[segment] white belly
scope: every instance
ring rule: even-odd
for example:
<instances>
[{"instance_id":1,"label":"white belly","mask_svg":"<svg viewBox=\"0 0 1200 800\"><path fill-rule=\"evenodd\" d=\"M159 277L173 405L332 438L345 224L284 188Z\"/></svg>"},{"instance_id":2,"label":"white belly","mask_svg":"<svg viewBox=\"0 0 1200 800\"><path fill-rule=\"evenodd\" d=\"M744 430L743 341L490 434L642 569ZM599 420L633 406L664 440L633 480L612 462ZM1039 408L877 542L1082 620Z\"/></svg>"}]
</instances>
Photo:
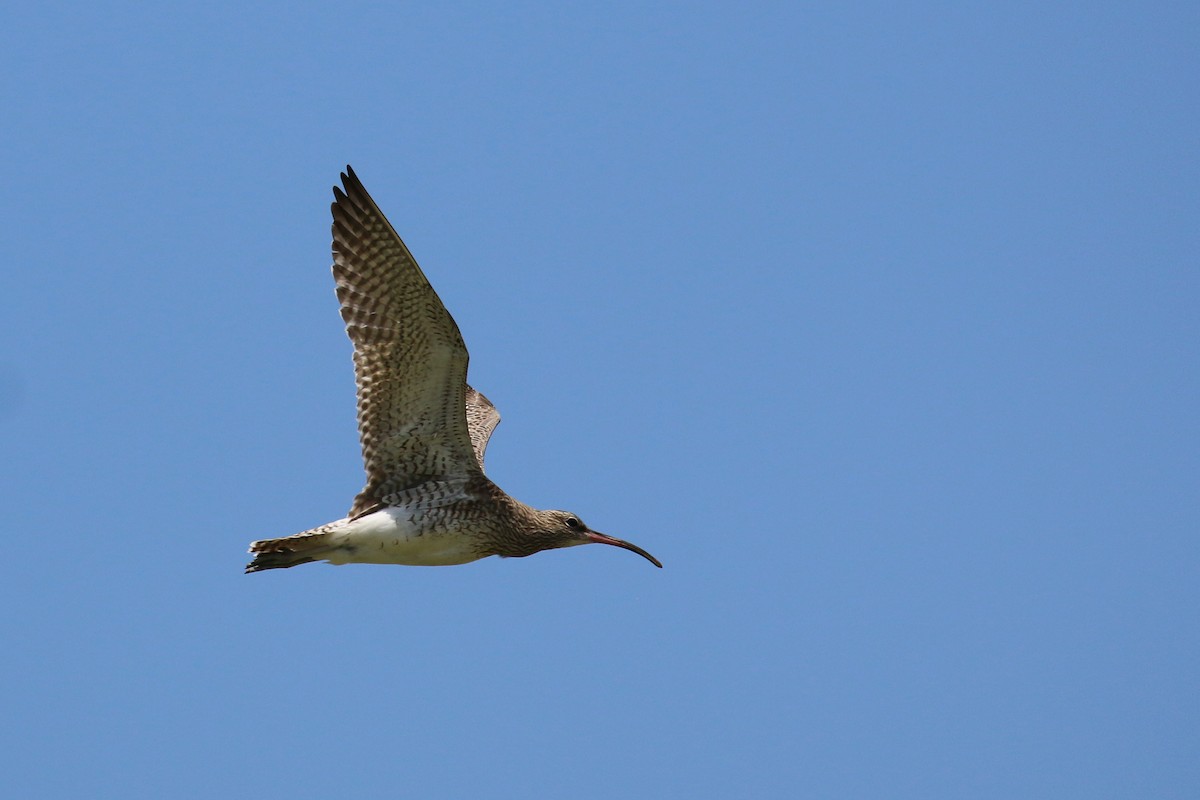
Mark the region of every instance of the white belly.
<instances>
[{"instance_id":1,"label":"white belly","mask_svg":"<svg viewBox=\"0 0 1200 800\"><path fill-rule=\"evenodd\" d=\"M389 507L349 522L339 530L331 531L329 543L335 547L325 558L332 564L363 563L394 564L422 566L456 565L470 562L482 557L472 548L472 538L449 530L440 531L430 530L421 531L413 525L410 512L403 508Z\"/></svg>"}]
</instances>

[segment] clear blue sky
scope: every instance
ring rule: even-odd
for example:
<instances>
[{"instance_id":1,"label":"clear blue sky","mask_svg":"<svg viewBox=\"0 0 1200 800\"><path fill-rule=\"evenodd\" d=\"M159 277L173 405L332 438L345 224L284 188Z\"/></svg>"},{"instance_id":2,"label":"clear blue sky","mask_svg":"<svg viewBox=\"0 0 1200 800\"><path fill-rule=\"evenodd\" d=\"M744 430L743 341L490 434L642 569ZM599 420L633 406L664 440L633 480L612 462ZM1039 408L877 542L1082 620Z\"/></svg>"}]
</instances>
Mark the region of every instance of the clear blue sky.
<instances>
[{"instance_id":1,"label":"clear blue sky","mask_svg":"<svg viewBox=\"0 0 1200 800\"><path fill-rule=\"evenodd\" d=\"M0 212L6 306L0 350L3 530L0 780L15 797L826 798L1194 798L1200 795L1200 159L1200 13L1192 3L819 4L709 3L196 4L193 8L51 2L10 9L0 30ZM329 188L351 162L410 246L461 327L472 355L471 379L505 415L489 450L489 474L519 499L565 509L658 555L663 571L617 548L587 547L448 569L324 565L242 576L249 540L292 533L343 515L361 483L350 356L329 277Z\"/></svg>"}]
</instances>

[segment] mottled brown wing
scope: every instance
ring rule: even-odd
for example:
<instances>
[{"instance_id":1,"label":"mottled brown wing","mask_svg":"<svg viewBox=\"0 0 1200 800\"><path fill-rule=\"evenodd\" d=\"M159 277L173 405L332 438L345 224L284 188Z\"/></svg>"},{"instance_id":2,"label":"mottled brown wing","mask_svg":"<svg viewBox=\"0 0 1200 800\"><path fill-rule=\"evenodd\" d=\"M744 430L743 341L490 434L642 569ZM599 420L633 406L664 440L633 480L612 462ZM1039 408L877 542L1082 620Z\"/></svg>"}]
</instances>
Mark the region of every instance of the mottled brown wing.
<instances>
[{"instance_id":1,"label":"mottled brown wing","mask_svg":"<svg viewBox=\"0 0 1200 800\"><path fill-rule=\"evenodd\" d=\"M456 324L399 237L350 167L341 175L344 191L334 186L333 221L333 272L342 316L354 348L360 438L367 476L366 485L353 504L349 516L356 517L387 504L387 496L429 481L480 473L465 415L468 354Z\"/></svg>"},{"instance_id":2,"label":"mottled brown wing","mask_svg":"<svg viewBox=\"0 0 1200 800\"><path fill-rule=\"evenodd\" d=\"M473 449L481 471L484 467L484 456L491 434L500 421L500 414L488 398L468 385L466 389L466 411L467 423Z\"/></svg>"}]
</instances>

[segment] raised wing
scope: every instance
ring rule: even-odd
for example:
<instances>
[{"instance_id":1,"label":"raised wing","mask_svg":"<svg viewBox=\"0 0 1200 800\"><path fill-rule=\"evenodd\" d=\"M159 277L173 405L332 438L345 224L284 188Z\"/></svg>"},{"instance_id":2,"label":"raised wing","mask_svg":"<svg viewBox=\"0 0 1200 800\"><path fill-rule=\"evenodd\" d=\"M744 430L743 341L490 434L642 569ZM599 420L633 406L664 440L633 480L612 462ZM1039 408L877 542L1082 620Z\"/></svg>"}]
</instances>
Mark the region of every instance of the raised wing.
<instances>
[{"instance_id":1,"label":"raised wing","mask_svg":"<svg viewBox=\"0 0 1200 800\"><path fill-rule=\"evenodd\" d=\"M354 348L360 437L367 476L366 485L354 501L349 517L356 517L387 504L387 496L429 481L478 474L482 470L474 451L466 417L468 353L457 326L400 238L350 168L341 175L344 191L334 186L333 221L333 271L341 313Z\"/></svg>"},{"instance_id":2,"label":"raised wing","mask_svg":"<svg viewBox=\"0 0 1200 800\"><path fill-rule=\"evenodd\" d=\"M484 467L484 456L491 434L500 421L500 415L496 408L485 396L468 385L466 389L466 411L467 423L473 449L481 471Z\"/></svg>"}]
</instances>

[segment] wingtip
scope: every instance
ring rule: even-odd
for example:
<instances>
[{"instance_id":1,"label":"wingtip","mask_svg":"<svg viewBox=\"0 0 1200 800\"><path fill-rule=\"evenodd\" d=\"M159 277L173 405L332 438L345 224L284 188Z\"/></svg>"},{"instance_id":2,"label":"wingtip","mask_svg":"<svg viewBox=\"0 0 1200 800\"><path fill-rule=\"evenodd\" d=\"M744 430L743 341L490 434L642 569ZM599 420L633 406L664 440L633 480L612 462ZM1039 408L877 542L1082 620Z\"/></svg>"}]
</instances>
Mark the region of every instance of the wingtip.
<instances>
[{"instance_id":1,"label":"wingtip","mask_svg":"<svg viewBox=\"0 0 1200 800\"><path fill-rule=\"evenodd\" d=\"M347 164L345 170L340 175L341 182L347 195L357 190L362 188L362 184L360 180L357 176L351 165ZM336 192L339 187L335 187Z\"/></svg>"}]
</instances>

